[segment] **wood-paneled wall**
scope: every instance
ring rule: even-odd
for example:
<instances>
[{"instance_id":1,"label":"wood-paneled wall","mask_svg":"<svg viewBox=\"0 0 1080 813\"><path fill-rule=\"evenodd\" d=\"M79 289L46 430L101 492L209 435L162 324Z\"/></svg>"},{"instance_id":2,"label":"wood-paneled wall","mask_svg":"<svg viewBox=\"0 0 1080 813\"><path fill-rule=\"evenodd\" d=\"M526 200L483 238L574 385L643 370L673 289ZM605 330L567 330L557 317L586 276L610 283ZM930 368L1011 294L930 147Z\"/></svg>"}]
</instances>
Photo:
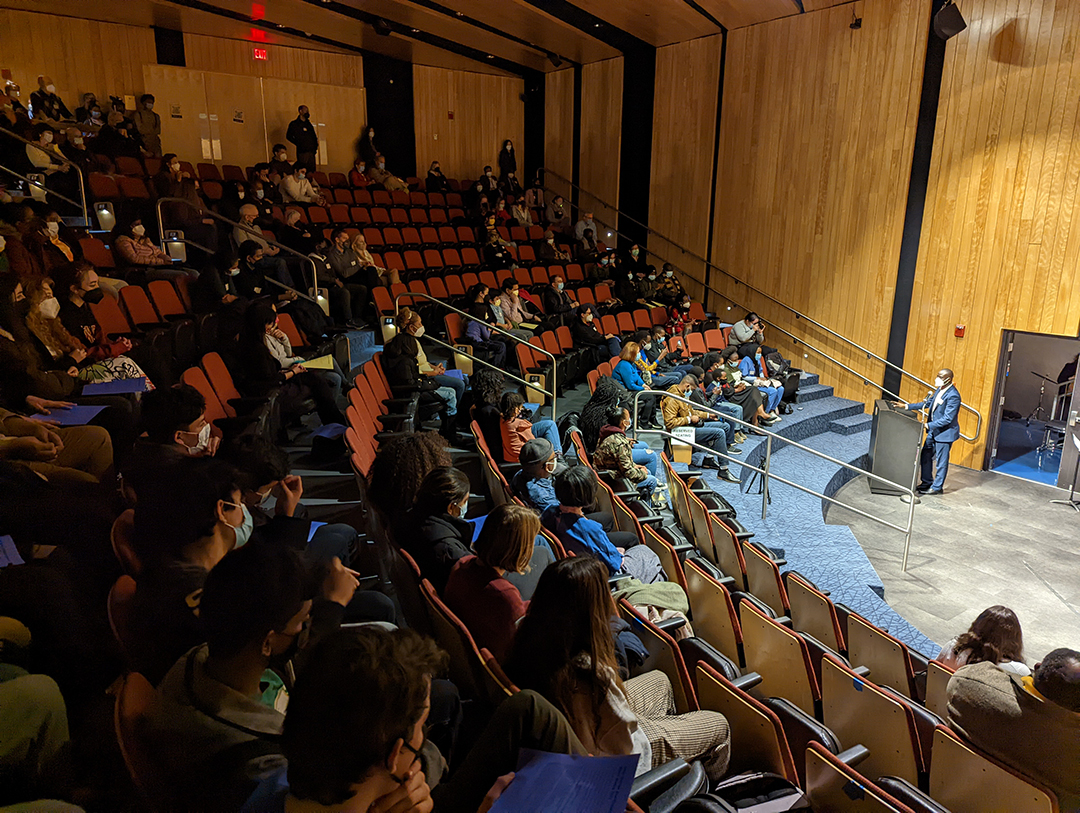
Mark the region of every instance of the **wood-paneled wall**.
<instances>
[{"instance_id":1,"label":"wood-paneled wall","mask_svg":"<svg viewBox=\"0 0 1080 813\"><path fill-rule=\"evenodd\" d=\"M705 264L674 247L681 246L702 257L707 254L714 150L716 139L716 111L721 62L722 37L718 35L657 48L653 124L653 151L651 173L649 227L669 238L670 242L651 237L648 250L688 273L682 277L684 285L695 299L701 299L705 288L691 279L705 279Z\"/></svg>"},{"instance_id":2,"label":"wood-paneled wall","mask_svg":"<svg viewBox=\"0 0 1080 813\"><path fill-rule=\"evenodd\" d=\"M616 207L618 203L619 189L623 79L623 57L584 65L582 71L581 133L579 178L581 188ZM613 227L618 226L615 212L595 202L583 194L580 203L583 208L592 207L597 220Z\"/></svg>"},{"instance_id":3,"label":"wood-paneled wall","mask_svg":"<svg viewBox=\"0 0 1080 813\"><path fill-rule=\"evenodd\" d=\"M840 6L729 32L719 153L713 263L883 356L887 346L929 23L930 3L861 0L862 28L850 30L851 7ZM881 381L882 370L762 298L714 271L713 285L776 324L789 329L875 380ZM765 335L801 367L823 373L839 394L864 401L873 397L861 380L812 353L808 359L774 331ZM727 304L717 297L710 305L721 310Z\"/></svg>"},{"instance_id":4,"label":"wood-paneled wall","mask_svg":"<svg viewBox=\"0 0 1080 813\"><path fill-rule=\"evenodd\" d=\"M574 72L572 68L546 74L545 80L545 166L567 179L572 179L573 165L573 146ZM551 175L544 180L548 187L561 193L569 200L570 196L570 186Z\"/></svg>"},{"instance_id":5,"label":"wood-paneled wall","mask_svg":"<svg viewBox=\"0 0 1080 813\"><path fill-rule=\"evenodd\" d=\"M186 67L193 69L240 75L248 75L346 87L364 87L363 62L361 55L289 47L276 44L266 46L268 53L268 60L254 60L252 50L255 44L251 42L184 33Z\"/></svg>"},{"instance_id":6,"label":"wood-paneled wall","mask_svg":"<svg viewBox=\"0 0 1080 813\"><path fill-rule=\"evenodd\" d=\"M1080 323L1080 285L1076 284L1080 255L1080 219L1077 190L1080 166L1076 137L1080 129L1080 63L1075 46L1080 39L1080 4L1058 0L1028 0L1019 6L1010 0L967 0L962 9L969 28L948 43L904 366L929 378L941 366L953 368L961 395L988 420L1003 328L1077 336ZM953 461L981 468L985 444L954 444ZM953 336L957 324L967 325L964 339ZM961 425L969 435L974 423L964 420Z\"/></svg>"},{"instance_id":7,"label":"wood-paneled wall","mask_svg":"<svg viewBox=\"0 0 1080 813\"><path fill-rule=\"evenodd\" d=\"M512 139L516 153L519 177L524 172L524 81L520 78L499 76L413 65L413 88L417 171L423 177L431 161L438 160L445 175L449 177L474 179L481 175L486 164L498 175L497 157L504 139Z\"/></svg>"},{"instance_id":8,"label":"wood-paneled wall","mask_svg":"<svg viewBox=\"0 0 1080 813\"><path fill-rule=\"evenodd\" d=\"M62 99L72 110L81 103L83 92L94 92L99 100L107 102L108 96L140 95L143 91L143 64L156 62L154 35L150 28L123 25L9 9L0 9L0 29L2 40L0 47L0 67L11 70L13 79L21 86L24 105L29 102L29 94L37 89L37 75L42 74L51 76Z\"/></svg>"}]
</instances>

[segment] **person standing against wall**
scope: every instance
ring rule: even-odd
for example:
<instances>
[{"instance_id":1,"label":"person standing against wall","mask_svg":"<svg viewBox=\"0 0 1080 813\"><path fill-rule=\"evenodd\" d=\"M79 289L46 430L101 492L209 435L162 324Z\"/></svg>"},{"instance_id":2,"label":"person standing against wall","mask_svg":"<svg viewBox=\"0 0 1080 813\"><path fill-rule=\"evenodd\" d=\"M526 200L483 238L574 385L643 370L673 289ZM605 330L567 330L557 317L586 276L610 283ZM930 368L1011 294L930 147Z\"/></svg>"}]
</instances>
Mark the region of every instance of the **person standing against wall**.
<instances>
[{"instance_id":1,"label":"person standing against wall","mask_svg":"<svg viewBox=\"0 0 1080 813\"><path fill-rule=\"evenodd\" d=\"M314 127L310 122L310 114L307 105L299 105L298 110L298 117L290 123L287 130L286 139L296 147L297 153L297 163L306 167L310 173L316 170L316 155L318 151L319 141Z\"/></svg>"}]
</instances>

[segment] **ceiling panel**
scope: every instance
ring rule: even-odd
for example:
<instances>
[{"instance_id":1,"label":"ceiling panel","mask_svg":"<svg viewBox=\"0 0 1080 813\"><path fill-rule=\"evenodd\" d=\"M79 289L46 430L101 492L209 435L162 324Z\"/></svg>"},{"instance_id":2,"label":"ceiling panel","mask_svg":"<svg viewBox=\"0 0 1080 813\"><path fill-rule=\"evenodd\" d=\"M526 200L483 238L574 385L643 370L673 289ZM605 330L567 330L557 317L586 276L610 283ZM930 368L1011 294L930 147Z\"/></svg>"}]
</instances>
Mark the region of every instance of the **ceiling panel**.
<instances>
[{"instance_id":1,"label":"ceiling panel","mask_svg":"<svg viewBox=\"0 0 1080 813\"><path fill-rule=\"evenodd\" d=\"M442 0L441 4L469 17L505 31L509 34L535 44L545 50L554 52L575 62L584 63L613 58L620 55L619 51L523 0Z\"/></svg>"},{"instance_id":2,"label":"ceiling panel","mask_svg":"<svg viewBox=\"0 0 1080 813\"><path fill-rule=\"evenodd\" d=\"M800 13L796 0L695 0L699 5L722 23L730 30ZM848 2L851 0L816 0L816 2ZM815 0L804 0L804 4L809 11L809 3ZM665 0L665 2L683 2L683 0Z\"/></svg>"},{"instance_id":3,"label":"ceiling panel","mask_svg":"<svg viewBox=\"0 0 1080 813\"><path fill-rule=\"evenodd\" d=\"M654 46L660 46L720 33L720 29L705 16L699 13L683 0L573 0L575 5L596 17ZM760 0L743 0L752 3L756 3Z\"/></svg>"}]
</instances>

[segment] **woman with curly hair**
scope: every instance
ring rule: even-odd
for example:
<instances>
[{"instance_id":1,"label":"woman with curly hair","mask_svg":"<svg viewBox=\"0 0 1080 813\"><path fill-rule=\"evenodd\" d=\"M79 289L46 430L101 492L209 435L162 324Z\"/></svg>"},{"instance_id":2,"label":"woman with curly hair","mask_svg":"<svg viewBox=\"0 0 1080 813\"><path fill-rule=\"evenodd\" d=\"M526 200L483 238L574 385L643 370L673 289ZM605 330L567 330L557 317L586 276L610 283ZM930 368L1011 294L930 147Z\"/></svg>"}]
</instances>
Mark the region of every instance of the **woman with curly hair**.
<instances>
[{"instance_id":1,"label":"woman with curly hair","mask_svg":"<svg viewBox=\"0 0 1080 813\"><path fill-rule=\"evenodd\" d=\"M452 466L452 462L445 439L436 432L415 432L391 440L381 445L369 474L368 494L372 505L380 514L385 527L397 534L401 529L406 514L411 507L421 484L428 473L437 468Z\"/></svg>"},{"instance_id":2,"label":"woman with curly hair","mask_svg":"<svg viewBox=\"0 0 1080 813\"><path fill-rule=\"evenodd\" d=\"M472 375L472 383L473 405L471 409L472 417L477 423L495 461L501 461L503 457L500 404L505 386L505 377L501 371L483 366Z\"/></svg>"},{"instance_id":3,"label":"woman with curly hair","mask_svg":"<svg viewBox=\"0 0 1080 813\"><path fill-rule=\"evenodd\" d=\"M616 406L629 404L630 400L625 391L613 378L603 376L598 379L596 390L583 408L578 424L586 450L591 454L595 451L600 439L600 432L607 423L609 413ZM646 467L650 475L655 476L657 471L657 456L644 441L637 440L633 444L633 462Z\"/></svg>"}]
</instances>

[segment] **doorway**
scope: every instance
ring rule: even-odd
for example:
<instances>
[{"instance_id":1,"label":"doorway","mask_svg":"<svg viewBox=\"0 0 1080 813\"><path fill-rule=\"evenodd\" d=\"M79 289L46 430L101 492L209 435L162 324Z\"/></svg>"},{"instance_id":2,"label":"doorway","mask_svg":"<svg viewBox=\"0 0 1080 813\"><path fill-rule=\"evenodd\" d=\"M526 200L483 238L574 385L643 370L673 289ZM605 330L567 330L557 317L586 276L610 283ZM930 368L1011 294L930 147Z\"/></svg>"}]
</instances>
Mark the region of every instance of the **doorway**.
<instances>
[{"instance_id":1,"label":"doorway","mask_svg":"<svg viewBox=\"0 0 1080 813\"><path fill-rule=\"evenodd\" d=\"M987 452L987 469L1064 489L1070 486L1078 453L1077 439L1080 431L1077 421L1080 400L1075 387L1080 338L1005 330L1003 336Z\"/></svg>"}]
</instances>

